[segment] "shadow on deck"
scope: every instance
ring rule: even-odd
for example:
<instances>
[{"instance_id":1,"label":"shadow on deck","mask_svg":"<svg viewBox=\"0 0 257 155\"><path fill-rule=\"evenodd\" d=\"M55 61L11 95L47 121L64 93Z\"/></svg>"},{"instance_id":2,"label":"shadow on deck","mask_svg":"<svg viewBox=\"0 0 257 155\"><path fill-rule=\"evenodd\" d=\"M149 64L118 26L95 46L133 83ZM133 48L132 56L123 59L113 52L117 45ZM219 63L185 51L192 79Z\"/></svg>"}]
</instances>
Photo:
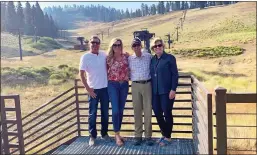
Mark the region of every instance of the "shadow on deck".
<instances>
[{"instance_id":1,"label":"shadow on deck","mask_svg":"<svg viewBox=\"0 0 257 155\"><path fill-rule=\"evenodd\" d=\"M152 146L148 146L144 143L143 143L139 146L135 146L131 143L133 143L133 138L127 138L123 147L118 147L115 143L114 138L112 138L112 142L107 142L99 138L97 138L95 146L90 146L88 145L89 137L87 136L79 137L74 140L70 145L62 145L51 154L195 154L194 146L193 144L193 140L191 139L172 139L172 140L171 144L167 145L168 146L160 147L157 143ZM155 141L158 139L154 139Z\"/></svg>"}]
</instances>

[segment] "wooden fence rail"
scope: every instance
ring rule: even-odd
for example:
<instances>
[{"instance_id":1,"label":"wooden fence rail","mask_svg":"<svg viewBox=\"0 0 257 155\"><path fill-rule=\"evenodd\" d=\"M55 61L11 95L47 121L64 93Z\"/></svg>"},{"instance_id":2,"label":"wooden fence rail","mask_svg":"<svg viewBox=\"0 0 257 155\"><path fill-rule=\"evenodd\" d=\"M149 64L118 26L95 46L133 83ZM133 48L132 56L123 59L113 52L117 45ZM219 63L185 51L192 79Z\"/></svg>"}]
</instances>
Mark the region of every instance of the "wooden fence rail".
<instances>
[{"instance_id":1,"label":"wooden fence rail","mask_svg":"<svg viewBox=\"0 0 257 155\"><path fill-rule=\"evenodd\" d=\"M216 130L217 138L216 136L217 144L217 154L227 154L228 149L227 148L227 139L229 139L227 136L227 127L232 127L227 125L227 114L226 105L229 104L239 104L252 103L256 104L257 102L256 98L257 94L255 93L227 93L227 92L226 88L220 87L215 88L216 111L215 116L216 114ZM256 137L254 138L233 138L236 139L255 139L256 141ZM256 126L242 126L245 127L255 127L256 129ZM236 126L231 126L234 127L243 127L238 125ZM250 150L251 151L256 151L257 154L257 150ZM245 114L243 113L238 113L241 114ZM248 150L244 150L244 151L248 151Z\"/></svg>"}]
</instances>

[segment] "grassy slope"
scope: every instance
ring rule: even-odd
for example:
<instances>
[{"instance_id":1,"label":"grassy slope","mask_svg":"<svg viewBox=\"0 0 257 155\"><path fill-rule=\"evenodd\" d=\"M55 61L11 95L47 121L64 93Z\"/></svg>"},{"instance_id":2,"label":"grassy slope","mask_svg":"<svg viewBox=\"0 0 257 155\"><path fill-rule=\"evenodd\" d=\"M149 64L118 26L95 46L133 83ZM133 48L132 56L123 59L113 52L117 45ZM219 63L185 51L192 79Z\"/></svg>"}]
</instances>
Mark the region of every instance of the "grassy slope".
<instances>
[{"instance_id":1,"label":"grassy slope","mask_svg":"<svg viewBox=\"0 0 257 155\"><path fill-rule=\"evenodd\" d=\"M245 54L238 56L210 59L190 58L186 58L176 55L178 66L181 71L194 73L204 84L211 92L218 85L228 88L228 91L239 92L256 92L256 29L255 25L256 17L256 3L249 2L247 3L240 3L224 7L220 7L201 10L188 10L183 31L181 31L179 42L175 42L173 48L177 49L186 48L199 48L209 46L214 47L220 45L228 46L235 45L242 47L246 49ZM102 47L105 51L109 40L114 37L120 37L124 42L126 51L131 52L129 45L132 38L132 32L148 26L149 31L155 33L163 38L167 32L174 33L174 27L183 12L175 12L163 16L158 15L127 20L116 22L115 26L110 31L110 37L104 36ZM65 64L74 67L78 66L80 57L83 53L75 51L59 50L54 50L53 52L35 56L24 57L24 59L21 63L18 58L6 59L1 61L1 67L11 67L15 68L22 67L36 67L34 68L53 66L57 67L58 65ZM22 103L23 115L29 112L48 100L72 86L73 82L68 82L61 85L46 85L23 88L22 86L13 88L9 87L2 88L2 93L15 94L20 94ZM87 37L102 30L107 31L107 28L113 23L83 23L80 29L70 31ZM255 133L253 128L246 133L239 129L231 129L229 134L232 138L233 135L245 137L245 136L254 137L254 135L247 135L247 133ZM229 108L232 112L254 112L255 107L249 105L238 108L234 107ZM243 144L247 143L249 147L255 145L251 142L246 141L233 144L233 147L238 147L245 148ZM240 120L236 118L228 120L228 124L243 124ZM246 122L252 125L256 123L256 118L248 118Z\"/></svg>"},{"instance_id":2,"label":"grassy slope","mask_svg":"<svg viewBox=\"0 0 257 155\"><path fill-rule=\"evenodd\" d=\"M33 37L31 36L21 36L22 54L23 57L28 56L33 56L38 55L43 53L48 52L54 49L58 49L62 47L60 44L51 38L47 37L38 37L38 39L37 43L33 42ZM13 35L9 33L3 32L1 32L1 58L8 58L19 57L19 46L18 35Z\"/></svg>"}]
</instances>

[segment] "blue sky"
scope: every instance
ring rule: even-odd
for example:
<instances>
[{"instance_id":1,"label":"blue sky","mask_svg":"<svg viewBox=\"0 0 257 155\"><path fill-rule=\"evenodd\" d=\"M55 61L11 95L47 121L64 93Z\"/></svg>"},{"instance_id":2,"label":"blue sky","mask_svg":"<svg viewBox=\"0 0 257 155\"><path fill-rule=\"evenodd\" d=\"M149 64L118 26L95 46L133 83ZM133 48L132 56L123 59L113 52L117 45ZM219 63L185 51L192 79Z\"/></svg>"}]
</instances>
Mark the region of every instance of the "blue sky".
<instances>
[{"instance_id":1,"label":"blue sky","mask_svg":"<svg viewBox=\"0 0 257 155\"><path fill-rule=\"evenodd\" d=\"M134 10L140 8L141 8L141 3L148 4L148 6L153 4L157 4L159 2L143 2L145 1L140 2L136 1L138 2L56 2L58 1L52 2L45 2L39 1L39 3L42 9L45 7L50 6L56 6L61 5L59 6L70 5L74 5L72 4L81 5L89 5L93 4L94 5L98 5L98 4L102 5L106 7L110 7L108 6L118 9L123 9L125 10L126 8ZM35 4L35 2L30 2L31 5ZM25 6L25 4L21 4L23 5L24 8Z\"/></svg>"}]
</instances>

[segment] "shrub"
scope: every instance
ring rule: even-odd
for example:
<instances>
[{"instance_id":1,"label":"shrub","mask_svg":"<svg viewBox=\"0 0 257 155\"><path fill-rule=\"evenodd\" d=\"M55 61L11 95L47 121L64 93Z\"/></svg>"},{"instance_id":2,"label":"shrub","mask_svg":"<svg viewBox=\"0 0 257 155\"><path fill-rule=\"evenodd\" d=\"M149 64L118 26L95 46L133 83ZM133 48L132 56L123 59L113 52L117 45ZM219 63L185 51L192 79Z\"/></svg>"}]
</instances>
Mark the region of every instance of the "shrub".
<instances>
[{"instance_id":1,"label":"shrub","mask_svg":"<svg viewBox=\"0 0 257 155\"><path fill-rule=\"evenodd\" d=\"M187 57L201 57L214 58L221 57L232 56L239 55L243 53L243 48L241 48L237 46L226 47L224 46L219 46L215 47L208 47L197 49L183 49L173 50L172 53L175 54L181 55Z\"/></svg>"},{"instance_id":2,"label":"shrub","mask_svg":"<svg viewBox=\"0 0 257 155\"><path fill-rule=\"evenodd\" d=\"M64 64L63 65L59 65L58 68L60 69L67 68L69 66Z\"/></svg>"}]
</instances>

